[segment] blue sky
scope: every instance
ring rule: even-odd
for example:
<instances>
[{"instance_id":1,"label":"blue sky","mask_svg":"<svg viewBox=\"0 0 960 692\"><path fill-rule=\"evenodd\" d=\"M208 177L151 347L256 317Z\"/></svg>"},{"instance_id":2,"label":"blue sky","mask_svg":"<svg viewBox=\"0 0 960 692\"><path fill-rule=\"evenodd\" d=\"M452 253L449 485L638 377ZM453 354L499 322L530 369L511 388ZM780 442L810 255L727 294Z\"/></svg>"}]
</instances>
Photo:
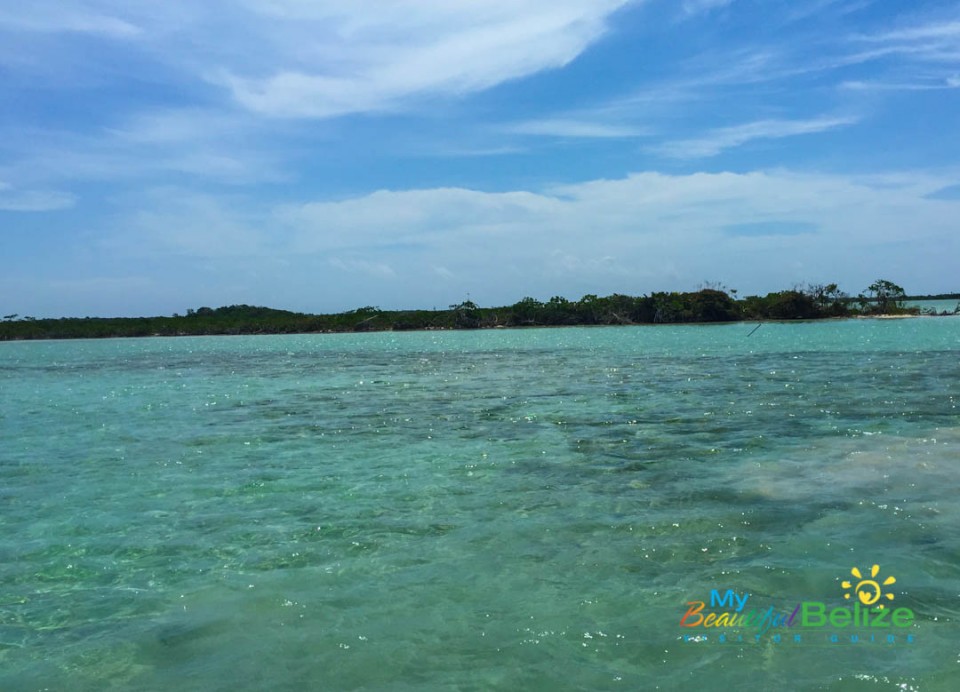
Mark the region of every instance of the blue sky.
<instances>
[{"instance_id":1,"label":"blue sky","mask_svg":"<svg viewBox=\"0 0 960 692\"><path fill-rule=\"evenodd\" d=\"M917 0L400 0L246 0L193 2L129 0L35 0L0 7L0 228L5 265L0 280L0 312L44 316L172 314L193 307L244 303L315 312L339 311L370 304L386 308L445 306L469 297L482 305L510 304L521 298L683 290L718 281L744 295L834 280L852 294L883 276L916 293L957 291L960 250L960 3Z\"/></svg>"}]
</instances>

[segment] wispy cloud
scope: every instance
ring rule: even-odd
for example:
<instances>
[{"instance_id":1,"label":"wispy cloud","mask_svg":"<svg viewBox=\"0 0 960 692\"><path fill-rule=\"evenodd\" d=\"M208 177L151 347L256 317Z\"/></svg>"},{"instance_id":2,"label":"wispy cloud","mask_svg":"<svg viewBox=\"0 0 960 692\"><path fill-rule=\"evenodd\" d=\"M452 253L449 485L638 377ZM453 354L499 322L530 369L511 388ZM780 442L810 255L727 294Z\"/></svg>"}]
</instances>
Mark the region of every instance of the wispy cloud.
<instances>
[{"instance_id":1,"label":"wispy cloud","mask_svg":"<svg viewBox=\"0 0 960 692\"><path fill-rule=\"evenodd\" d=\"M647 128L603 122L598 120L576 119L545 119L527 121L506 126L504 130L509 133L567 138L630 138L648 135L651 131Z\"/></svg>"},{"instance_id":2,"label":"wispy cloud","mask_svg":"<svg viewBox=\"0 0 960 692\"><path fill-rule=\"evenodd\" d=\"M289 53L276 56L265 77L232 64L212 73L212 78L227 87L239 104L256 112L281 117L332 117L353 113L397 110L416 97L476 92L506 81L566 65L606 32L608 17L630 0L532 0L522 3L500 0L451 4L440 0L407 0L387 5L361 1L313 12L304 3L280 2L253 5L266 16L279 12L286 21L295 21L323 35L324 50L319 56L302 44ZM316 35L302 37L315 43Z\"/></svg>"},{"instance_id":3,"label":"wispy cloud","mask_svg":"<svg viewBox=\"0 0 960 692\"><path fill-rule=\"evenodd\" d=\"M730 91L770 84L788 84L791 79L821 72L828 72L844 65L835 57L810 58L798 59L781 48L759 45L725 51L721 54L700 55L675 65L671 74L661 79L650 81L621 96L609 100L591 109L581 109L575 113L575 120L615 125L639 121L644 123L637 134L651 134L654 128L645 123L656 123L661 120L675 121L691 111L693 103L729 98Z\"/></svg>"},{"instance_id":4,"label":"wispy cloud","mask_svg":"<svg viewBox=\"0 0 960 692\"><path fill-rule=\"evenodd\" d=\"M855 124L859 118L847 117L825 117L806 120L763 120L712 130L703 137L666 142L651 149L655 152L667 157L683 159L705 158L714 156L728 149L740 146L755 140L771 140L823 132Z\"/></svg>"},{"instance_id":5,"label":"wispy cloud","mask_svg":"<svg viewBox=\"0 0 960 692\"><path fill-rule=\"evenodd\" d=\"M889 31L858 35L854 39L857 43L880 46L877 50L879 54L894 54L901 55L910 60L931 63L945 63L955 65L960 64L960 17L949 20L933 20Z\"/></svg>"},{"instance_id":6,"label":"wispy cloud","mask_svg":"<svg viewBox=\"0 0 960 692\"><path fill-rule=\"evenodd\" d=\"M633 93L620 100L623 105L639 105L644 107L665 102L679 102L708 97L717 89L741 85L747 85L779 80L811 69L809 64L802 66L794 64L785 58L781 51L767 47L755 47L725 52L722 56L698 56L677 66L672 77L652 82L639 88Z\"/></svg>"},{"instance_id":7,"label":"wispy cloud","mask_svg":"<svg viewBox=\"0 0 960 692\"><path fill-rule=\"evenodd\" d=\"M11 184L0 181L0 211L25 212L41 212L65 209L72 207L75 203L76 199L74 195L65 192L45 190L22 190L14 188Z\"/></svg>"},{"instance_id":8,"label":"wispy cloud","mask_svg":"<svg viewBox=\"0 0 960 692\"><path fill-rule=\"evenodd\" d=\"M251 118L244 117L240 114L217 110L185 107L177 109L156 109L138 113L107 129L105 134L118 140L139 144L178 145L187 144L192 146L201 141L219 141L246 136L255 123Z\"/></svg>"},{"instance_id":9,"label":"wispy cloud","mask_svg":"<svg viewBox=\"0 0 960 692\"><path fill-rule=\"evenodd\" d=\"M447 157L463 157L467 158L484 157L490 157L521 154L526 151L523 147L514 146L468 147L458 146L442 146L430 150L426 152L426 156Z\"/></svg>"},{"instance_id":10,"label":"wispy cloud","mask_svg":"<svg viewBox=\"0 0 960 692\"><path fill-rule=\"evenodd\" d=\"M29 3L22 3L6 8L0 7L0 29L44 33L80 33L95 34L112 38L130 38L142 34L142 29L134 24L121 18L118 14L108 14L92 11L81 5L73 5L56 0L33 0Z\"/></svg>"},{"instance_id":11,"label":"wispy cloud","mask_svg":"<svg viewBox=\"0 0 960 692\"><path fill-rule=\"evenodd\" d=\"M941 22L937 21L896 30L876 34L862 37L866 40L880 42L900 42L923 41L934 39L960 40L960 21Z\"/></svg>"},{"instance_id":12,"label":"wispy cloud","mask_svg":"<svg viewBox=\"0 0 960 692\"><path fill-rule=\"evenodd\" d=\"M877 0L809 0L805 2L796 2L791 4L786 16L789 21L798 21L803 20L826 13L842 16L856 12L868 7Z\"/></svg>"},{"instance_id":13,"label":"wispy cloud","mask_svg":"<svg viewBox=\"0 0 960 692\"><path fill-rule=\"evenodd\" d=\"M846 44L852 49L845 59L848 65L874 63L879 65L872 78L841 81L839 88L849 92L911 92L950 89L960 86L960 78L957 71L960 67L960 19L929 20L898 28L853 36Z\"/></svg>"},{"instance_id":14,"label":"wispy cloud","mask_svg":"<svg viewBox=\"0 0 960 692\"><path fill-rule=\"evenodd\" d=\"M718 98L732 88L766 82L774 82L813 69L809 64L803 66L790 64L777 50L766 48L737 49L716 60L716 55L708 62L701 57L677 66L674 76L649 83L626 94L609 99L592 107L558 113L549 117L509 124L501 129L507 133L549 137L608 139L650 137L664 125L672 125L691 109L691 103Z\"/></svg>"},{"instance_id":15,"label":"wispy cloud","mask_svg":"<svg viewBox=\"0 0 960 692\"><path fill-rule=\"evenodd\" d=\"M111 126L84 133L44 129L21 129L17 138L8 130L0 129L7 153L5 165L0 172L5 178L30 181L35 185L57 184L73 180L96 181L114 180L129 181L176 175L230 184L249 184L284 180L280 159L286 154L282 142L282 131L247 114L185 108L180 110L150 110L121 120Z\"/></svg>"},{"instance_id":16,"label":"wispy cloud","mask_svg":"<svg viewBox=\"0 0 960 692\"><path fill-rule=\"evenodd\" d=\"M925 79L911 82L903 81L899 82L889 81L848 81L840 84L840 88L845 90L866 92L877 91L881 92L910 91L922 91L939 90L960 88L960 76L948 76L935 79Z\"/></svg>"}]
</instances>

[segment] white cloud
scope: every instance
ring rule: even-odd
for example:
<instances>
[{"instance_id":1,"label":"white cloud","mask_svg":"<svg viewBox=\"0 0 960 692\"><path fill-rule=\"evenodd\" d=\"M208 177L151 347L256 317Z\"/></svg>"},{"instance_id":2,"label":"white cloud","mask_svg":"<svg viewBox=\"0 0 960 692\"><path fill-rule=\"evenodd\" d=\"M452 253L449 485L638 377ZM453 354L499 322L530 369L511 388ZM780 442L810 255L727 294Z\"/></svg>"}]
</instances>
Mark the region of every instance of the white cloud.
<instances>
[{"instance_id":1,"label":"white cloud","mask_svg":"<svg viewBox=\"0 0 960 692\"><path fill-rule=\"evenodd\" d=\"M643 136L650 132L644 128L584 119L568 119L558 118L552 119L534 120L512 124L503 129L508 132L518 134L572 138L631 138Z\"/></svg>"},{"instance_id":2,"label":"white cloud","mask_svg":"<svg viewBox=\"0 0 960 692\"><path fill-rule=\"evenodd\" d=\"M944 22L938 21L866 37L868 40L885 42L922 41L933 39L960 39L960 21Z\"/></svg>"},{"instance_id":3,"label":"white cloud","mask_svg":"<svg viewBox=\"0 0 960 692\"><path fill-rule=\"evenodd\" d=\"M605 32L607 18L630 0L524 0L470 0L452 3L435 0L406 0L389 4L359 1L347 4L287 2L247 3L264 16L301 23L300 33L289 50L281 51L269 66L252 71L228 65L211 77L229 88L237 101L253 111L281 117L329 117L358 112L391 110L402 107L414 97L469 93L569 63Z\"/></svg>"},{"instance_id":4,"label":"white cloud","mask_svg":"<svg viewBox=\"0 0 960 692\"><path fill-rule=\"evenodd\" d=\"M692 102L728 99L730 90L767 83L786 82L791 78L810 73L832 70L841 65L832 59L812 60L806 55L802 61L795 60L783 51L767 47L750 47L716 53L704 53L691 60L672 66L663 79L647 83L631 92L609 100L597 106L565 113L530 124L570 121L629 131L636 135L650 135L653 130L649 126L624 123L676 122L693 109Z\"/></svg>"},{"instance_id":5,"label":"white cloud","mask_svg":"<svg viewBox=\"0 0 960 692\"><path fill-rule=\"evenodd\" d=\"M848 81L840 84L841 89L853 91L924 91L950 89L960 87L960 78L954 77L947 77L934 81L927 80L914 82L858 81Z\"/></svg>"},{"instance_id":6,"label":"white cloud","mask_svg":"<svg viewBox=\"0 0 960 692\"><path fill-rule=\"evenodd\" d=\"M822 132L858 123L858 118L848 117L825 117L806 120L763 120L712 130L703 137L667 142L652 149L663 156L682 159L703 158L714 156L728 149L740 146L754 140L778 139Z\"/></svg>"},{"instance_id":7,"label":"white cloud","mask_svg":"<svg viewBox=\"0 0 960 692\"><path fill-rule=\"evenodd\" d=\"M792 2L787 15L788 21L799 21L827 13L837 16L841 16L853 13L870 6L875 0L809 0L805 2Z\"/></svg>"},{"instance_id":8,"label":"white cloud","mask_svg":"<svg viewBox=\"0 0 960 692\"><path fill-rule=\"evenodd\" d=\"M165 146L183 144L193 146L200 141L220 141L232 137L243 136L252 124L249 119L243 118L235 114L192 108L157 110L143 112L133 116L108 130L108 134L117 140L137 144L155 144Z\"/></svg>"},{"instance_id":9,"label":"white cloud","mask_svg":"<svg viewBox=\"0 0 960 692\"><path fill-rule=\"evenodd\" d=\"M956 65L960 63L960 20L932 20L924 23L890 31L856 37L857 43L878 44L882 46L875 51L880 58L886 55L900 55L907 61Z\"/></svg>"},{"instance_id":10,"label":"white cloud","mask_svg":"<svg viewBox=\"0 0 960 692\"><path fill-rule=\"evenodd\" d=\"M522 228L534 218L562 205L562 201L528 192L487 193L459 188L440 188L425 190L397 191L378 191L363 197L335 202L320 202L279 208L276 213L276 219L294 232L290 237L297 252L314 253L334 249L406 242L421 242L431 237L443 237L470 232L506 233L513 229Z\"/></svg>"},{"instance_id":11,"label":"white cloud","mask_svg":"<svg viewBox=\"0 0 960 692\"><path fill-rule=\"evenodd\" d=\"M452 146L440 146L425 152L425 155L443 157L490 157L519 154L524 153L526 149L515 146L472 147Z\"/></svg>"},{"instance_id":12,"label":"white cloud","mask_svg":"<svg viewBox=\"0 0 960 692\"><path fill-rule=\"evenodd\" d=\"M340 310L366 303L384 306L421 307L453 301L450 291L466 291L483 304L509 302L528 294L538 296L690 289L709 277L750 292L780 289L801 281L839 281L854 292L877 276L889 275L903 285L921 287L930 276L945 275L956 244L954 203L926 197L957 180L957 175L895 174L861 177L769 171L750 173L638 174L615 180L598 180L535 191L486 192L455 188L381 191L350 199L243 212L229 200L184 196L173 190L138 203L152 206L118 222L114 238L103 246L105 252L149 254L155 262L188 258L219 263L222 274L247 278L246 270L230 270L230 266L281 266L289 296L282 305L308 310ZM772 228L771 233L730 233L730 228ZM304 302L302 295L325 296L326 304ZM334 271L317 271L318 262ZM804 233L776 232L802 228ZM928 247L940 249L931 259Z\"/></svg>"},{"instance_id":13,"label":"white cloud","mask_svg":"<svg viewBox=\"0 0 960 692\"><path fill-rule=\"evenodd\" d=\"M625 95L613 98L595 106L560 112L549 117L507 124L500 129L507 133L554 137L604 139L650 137L657 130L647 123L658 123L661 128L674 128L693 107L694 102L726 97L726 93L732 88L760 83L781 81L796 75L825 68L805 61L803 65L791 63L775 49L751 49L732 50L719 58L715 55L703 56L678 66L679 75L664 78Z\"/></svg>"}]
</instances>

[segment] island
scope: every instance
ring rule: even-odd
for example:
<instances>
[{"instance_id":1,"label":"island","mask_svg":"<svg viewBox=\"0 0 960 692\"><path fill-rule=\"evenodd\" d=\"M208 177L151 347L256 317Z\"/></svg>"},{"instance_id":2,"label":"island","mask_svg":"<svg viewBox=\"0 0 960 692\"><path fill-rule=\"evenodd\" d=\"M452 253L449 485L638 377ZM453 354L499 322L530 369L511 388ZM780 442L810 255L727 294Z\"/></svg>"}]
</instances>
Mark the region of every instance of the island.
<instances>
[{"instance_id":1,"label":"island","mask_svg":"<svg viewBox=\"0 0 960 692\"><path fill-rule=\"evenodd\" d=\"M602 297L590 294L573 301L556 295L545 302L527 296L511 306L481 307L468 299L441 310L382 310L371 305L336 314L313 314L246 305L234 305L216 308L202 307L171 316L111 318L96 317L41 319L9 313L0 320L0 341L9 340L207 335L319 333L605 325L674 324L896 316L927 314L960 314L960 302L954 310L937 313L906 305L908 300L960 299L960 293L909 297L901 286L880 278L854 298L841 291L836 283L810 285L757 296L737 297L737 291L711 284L691 292L655 292L639 297L619 294Z\"/></svg>"}]
</instances>

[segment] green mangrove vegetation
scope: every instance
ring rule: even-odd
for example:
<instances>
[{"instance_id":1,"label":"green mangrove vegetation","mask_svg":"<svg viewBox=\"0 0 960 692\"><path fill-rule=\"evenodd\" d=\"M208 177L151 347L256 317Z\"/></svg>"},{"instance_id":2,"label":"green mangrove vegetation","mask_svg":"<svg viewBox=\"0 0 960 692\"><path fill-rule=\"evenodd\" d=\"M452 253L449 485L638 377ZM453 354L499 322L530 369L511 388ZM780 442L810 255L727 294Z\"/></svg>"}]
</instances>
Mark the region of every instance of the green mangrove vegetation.
<instances>
[{"instance_id":1,"label":"green mangrove vegetation","mask_svg":"<svg viewBox=\"0 0 960 692\"><path fill-rule=\"evenodd\" d=\"M511 306L481 307L469 300L438 310L383 310L372 305L337 314L311 314L245 305L191 309L182 315L128 318L75 318L41 319L9 313L0 320L0 340L202 335L310 333L559 326L706 323L742 321L816 319L859 316L920 314L919 308L907 307L904 289L890 281L880 279L854 298L846 294L835 284L804 286L760 296L737 297L737 291L711 284L692 292L657 292L637 297L619 294L602 297L590 294L573 301L556 295L545 302L527 296ZM958 293L936 298L960 297Z\"/></svg>"}]
</instances>

